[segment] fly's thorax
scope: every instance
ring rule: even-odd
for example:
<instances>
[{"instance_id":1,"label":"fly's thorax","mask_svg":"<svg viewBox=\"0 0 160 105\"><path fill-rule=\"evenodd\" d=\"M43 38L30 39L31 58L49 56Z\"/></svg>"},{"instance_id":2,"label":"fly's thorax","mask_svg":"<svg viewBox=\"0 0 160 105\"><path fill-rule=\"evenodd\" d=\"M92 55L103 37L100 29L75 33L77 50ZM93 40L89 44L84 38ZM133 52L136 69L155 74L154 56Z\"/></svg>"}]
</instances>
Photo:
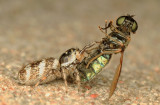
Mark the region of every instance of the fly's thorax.
<instances>
[{"instance_id":1,"label":"fly's thorax","mask_svg":"<svg viewBox=\"0 0 160 105\"><path fill-rule=\"evenodd\" d=\"M119 43L123 44L125 48L127 47L130 41L131 40L129 40L124 37L123 36L123 35L120 35L123 33L114 32L112 32L108 35L112 38L108 39L108 37L103 38L103 39L100 45L99 44L100 49L104 50L107 49L108 50L117 49L121 48L121 45ZM126 35L129 39L130 37L131 36L127 34L123 34Z\"/></svg>"},{"instance_id":2,"label":"fly's thorax","mask_svg":"<svg viewBox=\"0 0 160 105\"><path fill-rule=\"evenodd\" d=\"M44 83L54 80L56 78L61 77L60 69L60 65L58 60L53 58L47 58L37 61L31 63L23 67L22 68L19 72L18 75L19 82L22 84L29 85L33 85L35 84L45 77L46 79L42 82Z\"/></svg>"},{"instance_id":3,"label":"fly's thorax","mask_svg":"<svg viewBox=\"0 0 160 105\"><path fill-rule=\"evenodd\" d=\"M130 33L122 33L124 32L120 33L114 32L112 34L112 38L113 38L120 42L124 45L125 49L127 47L130 41L131 40L126 39L128 38L131 39L131 37ZM127 38L123 37L124 34L126 37ZM119 46L118 45L118 47L119 47ZM122 35L122 34L123 34L123 35Z\"/></svg>"}]
</instances>

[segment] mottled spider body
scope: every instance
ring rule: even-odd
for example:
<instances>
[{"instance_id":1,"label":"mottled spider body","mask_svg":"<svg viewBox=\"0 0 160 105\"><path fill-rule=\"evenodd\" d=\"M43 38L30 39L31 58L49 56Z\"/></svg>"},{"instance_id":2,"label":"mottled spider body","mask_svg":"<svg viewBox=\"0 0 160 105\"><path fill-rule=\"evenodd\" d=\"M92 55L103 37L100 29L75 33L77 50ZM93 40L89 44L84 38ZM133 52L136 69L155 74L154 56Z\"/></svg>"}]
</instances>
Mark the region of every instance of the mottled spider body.
<instances>
[{"instance_id":1,"label":"mottled spider body","mask_svg":"<svg viewBox=\"0 0 160 105\"><path fill-rule=\"evenodd\" d=\"M63 78L65 82L67 88L67 79L68 77L73 80L76 78L75 82L80 81L78 70L76 68L77 64L82 60L86 49L91 46L86 46L81 50L73 48L69 49L64 53L60 56L59 60L56 59L52 57L43 59L41 60L35 61L30 63L25 66L24 65L20 71L19 71L18 75L18 79L20 84L29 85L36 85L50 82L56 79L60 79ZM77 83L80 84L80 83L81 82Z\"/></svg>"},{"instance_id":2,"label":"mottled spider body","mask_svg":"<svg viewBox=\"0 0 160 105\"><path fill-rule=\"evenodd\" d=\"M50 57L51 58L46 58L41 60L35 61L23 67L22 68L19 72L18 75L19 83L27 85L35 85L38 81L40 85L41 84L49 82L62 77L60 71L60 65L58 60L54 58ZM45 80L41 81L43 79ZM43 78L47 78L45 79Z\"/></svg>"}]
</instances>

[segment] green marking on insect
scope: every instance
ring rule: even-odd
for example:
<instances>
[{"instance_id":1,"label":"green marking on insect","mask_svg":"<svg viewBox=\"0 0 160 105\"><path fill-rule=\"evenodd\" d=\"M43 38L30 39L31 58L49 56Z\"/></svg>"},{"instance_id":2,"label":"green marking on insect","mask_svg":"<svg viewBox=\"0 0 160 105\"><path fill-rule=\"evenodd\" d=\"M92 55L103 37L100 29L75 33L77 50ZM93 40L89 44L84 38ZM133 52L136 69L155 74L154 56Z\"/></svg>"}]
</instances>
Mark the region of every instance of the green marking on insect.
<instances>
[{"instance_id":1,"label":"green marking on insect","mask_svg":"<svg viewBox=\"0 0 160 105\"><path fill-rule=\"evenodd\" d=\"M97 59L99 62L103 67L107 64L108 60L109 59L104 58L106 57L101 56Z\"/></svg>"},{"instance_id":2,"label":"green marking on insect","mask_svg":"<svg viewBox=\"0 0 160 105\"><path fill-rule=\"evenodd\" d=\"M109 59L104 58L106 57L101 56L97 58L97 61L96 59L92 65L93 70L94 68L95 73L96 73L100 72L103 67L107 64L108 60Z\"/></svg>"}]
</instances>

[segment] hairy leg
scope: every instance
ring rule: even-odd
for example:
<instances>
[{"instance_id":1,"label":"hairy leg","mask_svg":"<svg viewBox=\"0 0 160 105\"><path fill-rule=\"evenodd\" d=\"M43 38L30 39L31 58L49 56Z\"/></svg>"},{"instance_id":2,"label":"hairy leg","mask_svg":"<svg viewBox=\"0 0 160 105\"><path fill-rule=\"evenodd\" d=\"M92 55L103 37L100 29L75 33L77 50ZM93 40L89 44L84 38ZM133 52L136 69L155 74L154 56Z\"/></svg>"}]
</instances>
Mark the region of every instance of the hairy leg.
<instances>
[{"instance_id":1,"label":"hairy leg","mask_svg":"<svg viewBox=\"0 0 160 105\"><path fill-rule=\"evenodd\" d=\"M65 70L67 69L63 68L62 69L62 73L65 85L66 93L68 92L68 88L67 79L66 71Z\"/></svg>"}]
</instances>

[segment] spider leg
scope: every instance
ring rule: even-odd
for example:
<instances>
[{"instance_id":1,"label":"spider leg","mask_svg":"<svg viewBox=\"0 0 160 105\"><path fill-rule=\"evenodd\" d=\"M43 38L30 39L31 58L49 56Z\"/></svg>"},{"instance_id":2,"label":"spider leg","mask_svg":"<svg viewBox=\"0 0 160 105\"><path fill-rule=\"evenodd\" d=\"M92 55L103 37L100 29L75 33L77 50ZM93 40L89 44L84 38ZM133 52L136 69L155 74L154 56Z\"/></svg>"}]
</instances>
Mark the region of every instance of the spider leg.
<instances>
[{"instance_id":1,"label":"spider leg","mask_svg":"<svg viewBox=\"0 0 160 105\"><path fill-rule=\"evenodd\" d=\"M66 92L67 94L68 90L67 78L66 71L65 73L66 69L64 68L62 68L62 73L65 85Z\"/></svg>"}]
</instances>

